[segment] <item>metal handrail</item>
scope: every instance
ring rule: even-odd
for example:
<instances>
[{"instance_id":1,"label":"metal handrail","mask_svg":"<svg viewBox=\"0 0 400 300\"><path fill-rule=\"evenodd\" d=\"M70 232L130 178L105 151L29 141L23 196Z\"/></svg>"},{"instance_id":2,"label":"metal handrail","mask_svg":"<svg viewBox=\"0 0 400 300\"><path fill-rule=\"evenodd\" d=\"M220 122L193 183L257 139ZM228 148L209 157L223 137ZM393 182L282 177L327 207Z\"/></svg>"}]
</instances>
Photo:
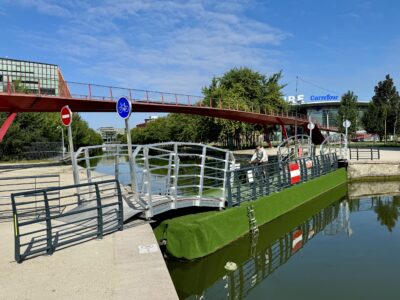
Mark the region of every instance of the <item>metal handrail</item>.
<instances>
[{"instance_id":1,"label":"metal handrail","mask_svg":"<svg viewBox=\"0 0 400 300\"><path fill-rule=\"evenodd\" d=\"M324 155L300 158L287 162L268 163L264 165L255 166L227 171L227 206L236 206L245 201L253 201L259 198L289 187L295 184L307 181L338 169L338 161L336 153ZM299 171L296 174L297 180L293 179L294 174L291 168L294 164Z\"/></svg>"},{"instance_id":2,"label":"metal handrail","mask_svg":"<svg viewBox=\"0 0 400 300\"><path fill-rule=\"evenodd\" d=\"M42 254L51 254L57 249L94 238L100 239L106 234L119 230L123 230L123 206L120 186L118 181L113 180L49 188L15 193L11 194L14 225L15 259L19 264L29 257ZM71 202L71 198L77 198L85 196L89 197L80 205L76 206L76 201ZM39 208L26 214L26 210L34 204L40 204ZM53 209L58 207L50 203L59 200L58 210ZM54 191L58 191L59 196L54 198L48 195L54 195ZM86 192L76 193L77 190ZM59 194L63 191L63 196ZM57 219L56 223L52 222Z\"/></svg>"}]
</instances>

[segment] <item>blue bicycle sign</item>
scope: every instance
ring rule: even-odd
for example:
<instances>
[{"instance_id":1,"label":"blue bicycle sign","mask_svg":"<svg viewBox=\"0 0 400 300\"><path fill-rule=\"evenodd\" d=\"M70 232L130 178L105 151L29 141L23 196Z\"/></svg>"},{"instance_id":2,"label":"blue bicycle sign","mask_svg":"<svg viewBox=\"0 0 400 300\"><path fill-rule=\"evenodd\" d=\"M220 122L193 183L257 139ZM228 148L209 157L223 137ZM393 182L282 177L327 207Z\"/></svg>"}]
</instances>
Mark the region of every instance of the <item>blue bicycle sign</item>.
<instances>
[{"instance_id":1,"label":"blue bicycle sign","mask_svg":"<svg viewBox=\"0 0 400 300\"><path fill-rule=\"evenodd\" d=\"M119 116L124 119L128 119L131 113L132 107L131 102L125 97L121 97L117 102L116 109Z\"/></svg>"}]
</instances>

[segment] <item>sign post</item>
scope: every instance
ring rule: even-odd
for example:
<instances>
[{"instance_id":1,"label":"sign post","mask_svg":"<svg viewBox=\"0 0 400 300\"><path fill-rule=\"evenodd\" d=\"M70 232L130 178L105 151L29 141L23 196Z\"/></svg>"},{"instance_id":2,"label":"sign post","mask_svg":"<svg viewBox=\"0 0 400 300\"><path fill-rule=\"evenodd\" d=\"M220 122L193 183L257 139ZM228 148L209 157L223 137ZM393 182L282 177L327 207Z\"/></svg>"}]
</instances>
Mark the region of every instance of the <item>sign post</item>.
<instances>
[{"instance_id":1,"label":"sign post","mask_svg":"<svg viewBox=\"0 0 400 300\"><path fill-rule=\"evenodd\" d=\"M73 170L74 184L79 184L79 178L77 166L75 157L74 152L73 140L72 133L71 125L72 123L72 112L69 107L70 106L63 106L61 110L60 115L62 123L62 124L68 128L68 133L69 147L71 159L72 166Z\"/></svg>"},{"instance_id":2,"label":"sign post","mask_svg":"<svg viewBox=\"0 0 400 300\"><path fill-rule=\"evenodd\" d=\"M307 126L307 128L308 128L310 132L309 145L309 152L310 150L309 156L312 156L312 152L313 152L311 148L312 144L312 131L315 127L315 124L310 120Z\"/></svg>"},{"instance_id":3,"label":"sign post","mask_svg":"<svg viewBox=\"0 0 400 300\"><path fill-rule=\"evenodd\" d=\"M346 119L347 120L343 121L343 127L345 127L345 156L347 160L348 154L348 129L351 125L351 122L350 121Z\"/></svg>"},{"instance_id":4,"label":"sign post","mask_svg":"<svg viewBox=\"0 0 400 300\"><path fill-rule=\"evenodd\" d=\"M130 101L125 97L121 97L117 102L116 107L117 112L120 117L125 120L125 129L127 137L127 142L129 161L130 172L131 182L131 187L132 193L135 192L135 179L134 181L135 175L132 154L132 144L130 131L129 124L129 118L131 114L132 110L132 105Z\"/></svg>"}]
</instances>

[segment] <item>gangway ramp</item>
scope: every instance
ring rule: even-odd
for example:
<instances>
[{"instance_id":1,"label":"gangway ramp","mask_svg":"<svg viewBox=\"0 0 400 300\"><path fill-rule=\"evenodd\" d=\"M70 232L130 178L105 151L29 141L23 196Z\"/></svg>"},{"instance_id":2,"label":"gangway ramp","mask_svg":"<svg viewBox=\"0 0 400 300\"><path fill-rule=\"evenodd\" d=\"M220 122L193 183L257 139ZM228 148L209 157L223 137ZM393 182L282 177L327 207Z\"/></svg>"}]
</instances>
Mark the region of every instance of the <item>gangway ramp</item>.
<instances>
[{"instance_id":1,"label":"gangway ramp","mask_svg":"<svg viewBox=\"0 0 400 300\"><path fill-rule=\"evenodd\" d=\"M234 156L230 151L198 143L167 142L145 145L132 145L132 158L128 156L128 146L123 144L93 146L80 148L76 153L75 160L79 165L74 168L75 176L81 184L99 181L111 177L129 185L124 188L130 192L123 194L130 200L126 202L134 214L141 207L145 212L145 217L149 219L156 215L170 210L193 206L198 207L210 207L221 208L225 207L226 173L235 162ZM129 166L131 160L133 167Z\"/></svg>"},{"instance_id":2,"label":"gangway ramp","mask_svg":"<svg viewBox=\"0 0 400 300\"><path fill-rule=\"evenodd\" d=\"M66 223L77 222L80 220L90 219L90 222L85 222L80 225L83 226L90 226L97 223L96 217L98 213L96 209L97 209L97 202L93 199L87 201L83 201L83 203L68 211L72 214L60 217L58 220ZM123 212L123 220L124 222L130 219L135 216L143 215L144 209L140 206L132 202L132 196L128 197L122 194ZM119 212L113 206L109 206L102 209L103 216L109 216L113 214L117 214ZM107 198L102 200L103 203L114 203L118 202L118 195L112 195ZM115 222L117 221L115 217Z\"/></svg>"}]
</instances>

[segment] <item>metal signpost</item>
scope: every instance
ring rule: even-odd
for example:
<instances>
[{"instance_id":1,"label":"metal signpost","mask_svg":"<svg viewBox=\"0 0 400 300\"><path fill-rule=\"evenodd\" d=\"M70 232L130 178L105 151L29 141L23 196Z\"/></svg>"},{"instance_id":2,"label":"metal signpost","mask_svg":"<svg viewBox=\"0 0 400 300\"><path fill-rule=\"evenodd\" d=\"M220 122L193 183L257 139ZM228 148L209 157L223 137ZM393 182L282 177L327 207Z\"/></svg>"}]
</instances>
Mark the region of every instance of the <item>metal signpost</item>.
<instances>
[{"instance_id":1,"label":"metal signpost","mask_svg":"<svg viewBox=\"0 0 400 300\"><path fill-rule=\"evenodd\" d=\"M311 157L313 153L312 152L313 152L311 147L312 145L312 131L315 127L315 124L310 120L307 126L307 127L310 131L309 147L309 151L312 153L309 153L309 154Z\"/></svg>"},{"instance_id":2,"label":"metal signpost","mask_svg":"<svg viewBox=\"0 0 400 300\"><path fill-rule=\"evenodd\" d=\"M132 158L132 146L130 130L129 125L129 118L131 114L132 110L132 105L130 101L125 97L121 97L117 102L116 107L117 112L120 117L125 120L125 127L127 138L128 151L129 159L130 172L131 182L131 186L132 192L134 192L135 184L134 175L134 168Z\"/></svg>"},{"instance_id":3,"label":"metal signpost","mask_svg":"<svg viewBox=\"0 0 400 300\"><path fill-rule=\"evenodd\" d=\"M350 121L346 119L347 120L343 121L343 127L345 127L345 156L347 160L348 154L348 129L351 125L351 122Z\"/></svg>"},{"instance_id":4,"label":"metal signpost","mask_svg":"<svg viewBox=\"0 0 400 300\"><path fill-rule=\"evenodd\" d=\"M70 106L63 106L61 110L60 115L62 123L64 126L68 127L68 134L70 153L72 166L73 170L74 184L79 184L79 180L78 176L76 160L75 159L73 141L71 125L72 123L72 112L69 107Z\"/></svg>"}]
</instances>

